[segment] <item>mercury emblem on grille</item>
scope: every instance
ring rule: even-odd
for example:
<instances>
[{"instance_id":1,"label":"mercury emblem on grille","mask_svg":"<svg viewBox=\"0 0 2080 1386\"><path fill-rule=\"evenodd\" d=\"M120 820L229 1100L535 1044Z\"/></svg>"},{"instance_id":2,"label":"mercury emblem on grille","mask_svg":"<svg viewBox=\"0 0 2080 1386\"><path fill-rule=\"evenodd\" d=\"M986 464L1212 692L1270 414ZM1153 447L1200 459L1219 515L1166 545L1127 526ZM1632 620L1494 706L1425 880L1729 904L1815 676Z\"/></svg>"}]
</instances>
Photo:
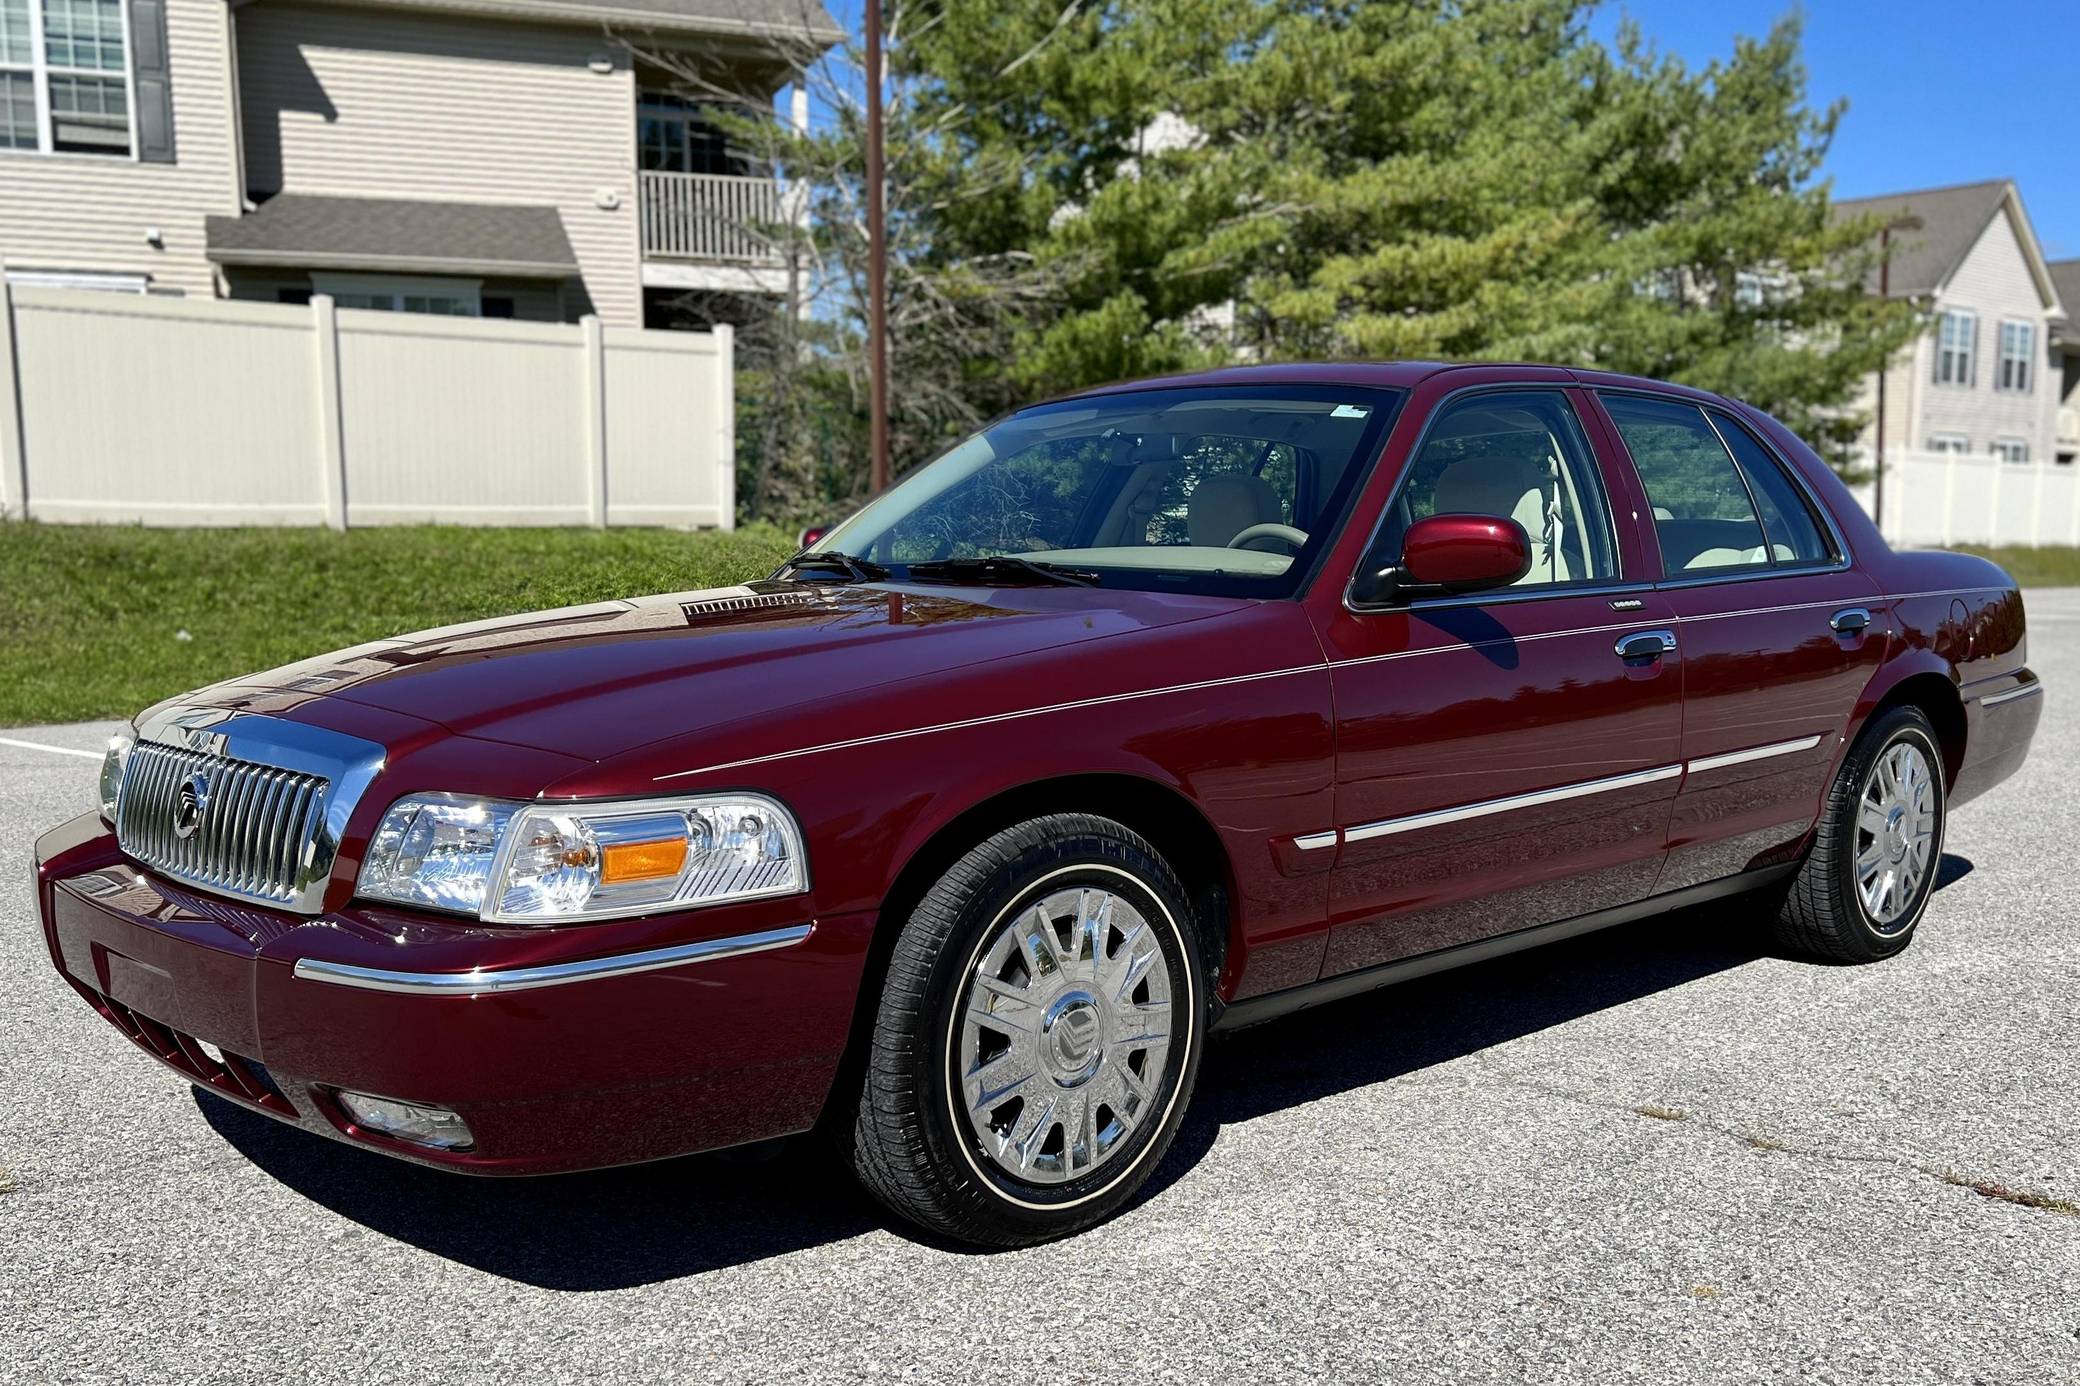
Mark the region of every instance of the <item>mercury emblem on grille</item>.
<instances>
[{"instance_id":1,"label":"mercury emblem on grille","mask_svg":"<svg viewBox=\"0 0 2080 1386\"><path fill-rule=\"evenodd\" d=\"M206 807L211 790L210 781L205 773L198 771L191 775L179 787L173 822L173 830L176 837L185 840L194 835Z\"/></svg>"}]
</instances>

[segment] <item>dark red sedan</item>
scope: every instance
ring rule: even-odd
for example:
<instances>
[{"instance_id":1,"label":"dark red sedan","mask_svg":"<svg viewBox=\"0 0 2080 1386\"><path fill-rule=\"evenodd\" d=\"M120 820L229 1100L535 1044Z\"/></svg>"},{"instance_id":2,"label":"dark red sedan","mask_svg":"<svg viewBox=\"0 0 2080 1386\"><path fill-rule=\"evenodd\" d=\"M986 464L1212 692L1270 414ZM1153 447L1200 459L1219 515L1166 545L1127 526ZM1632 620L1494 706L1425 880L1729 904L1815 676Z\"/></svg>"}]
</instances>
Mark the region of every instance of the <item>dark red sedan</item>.
<instances>
[{"instance_id":1,"label":"dark red sedan","mask_svg":"<svg viewBox=\"0 0 2080 1386\"><path fill-rule=\"evenodd\" d=\"M1088 1226L1129 1200L1173 1139L1210 1031L1708 898L1749 891L1789 945L1844 962L1882 959L1906 947L1931 897L1948 812L2016 771L2041 713L2015 584L1977 557L1891 551L1827 467L1777 422L1738 402L1650 381L1555 368L1402 364L1241 369L1099 390L1019 412L966 441L831 531L763 583L519 616L376 643L188 695L146 712L108 753L101 806L39 842L38 895L53 962L81 997L148 1052L228 1099L339 1140L467 1173L528 1174L653 1159L828 1126L878 1197L929 1228L982 1243L1021 1244Z\"/></svg>"}]
</instances>

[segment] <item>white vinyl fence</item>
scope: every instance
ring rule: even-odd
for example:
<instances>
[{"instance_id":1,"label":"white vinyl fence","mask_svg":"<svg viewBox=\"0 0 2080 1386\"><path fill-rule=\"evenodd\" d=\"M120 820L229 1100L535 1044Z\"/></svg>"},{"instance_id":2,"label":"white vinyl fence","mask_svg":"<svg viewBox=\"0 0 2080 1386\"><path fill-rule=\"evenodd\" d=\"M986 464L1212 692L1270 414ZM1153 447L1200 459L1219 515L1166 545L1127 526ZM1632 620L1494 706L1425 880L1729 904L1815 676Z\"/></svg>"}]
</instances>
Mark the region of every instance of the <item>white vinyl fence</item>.
<instances>
[{"instance_id":1,"label":"white vinyl fence","mask_svg":"<svg viewBox=\"0 0 2080 1386\"><path fill-rule=\"evenodd\" d=\"M0 513L58 522L138 522L164 525L453 523L479 525L732 525L734 508L733 340L726 325L707 335L604 327L593 317L573 326L344 310L320 295L309 307L17 287L0 282Z\"/></svg>"},{"instance_id":2,"label":"white vinyl fence","mask_svg":"<svg viewBox=\"0 0 2080 1386\"><path fill-rule=\"evenodd\" d=\"M1912 547L1958 544L2009 545L2080 545L2080 467L2047 461L2013 463L1992 456L1887 450L1881 531L1892 544ZM1854 490L1867 512L1873 508L1873 484L1868 480Z\"/></svg>"}]
</instances>

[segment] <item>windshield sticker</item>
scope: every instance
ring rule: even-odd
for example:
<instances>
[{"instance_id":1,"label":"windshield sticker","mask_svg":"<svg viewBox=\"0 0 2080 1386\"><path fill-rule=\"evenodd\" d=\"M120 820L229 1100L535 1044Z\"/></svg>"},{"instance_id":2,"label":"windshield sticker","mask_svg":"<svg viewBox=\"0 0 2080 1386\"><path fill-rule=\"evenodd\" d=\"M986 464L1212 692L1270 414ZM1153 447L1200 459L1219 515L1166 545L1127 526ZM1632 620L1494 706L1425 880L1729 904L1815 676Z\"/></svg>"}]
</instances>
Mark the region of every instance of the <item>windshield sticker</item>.
<instances>
[{"instance_id":1,"label":"windshield sticker","mask_svg":"<svg viewBox=\"0 0 2080 1386\"><path fill-rule=\"evenodd\" d=\"M1339 419L1361 419L1367 417L1370 412L1369 407L1357 406L1346 404L1338 404L1332 412L1331 417Z\"/></svg>"}]
</instances>

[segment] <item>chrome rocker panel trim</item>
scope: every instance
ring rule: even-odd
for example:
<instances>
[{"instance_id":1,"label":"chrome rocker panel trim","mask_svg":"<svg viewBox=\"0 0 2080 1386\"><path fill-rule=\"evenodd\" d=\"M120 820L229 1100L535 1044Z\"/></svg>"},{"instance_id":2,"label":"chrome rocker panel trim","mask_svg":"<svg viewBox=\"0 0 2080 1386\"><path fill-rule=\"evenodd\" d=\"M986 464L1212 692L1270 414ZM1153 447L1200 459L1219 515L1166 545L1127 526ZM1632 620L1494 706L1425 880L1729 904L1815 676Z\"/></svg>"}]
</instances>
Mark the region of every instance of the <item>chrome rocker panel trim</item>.
<instances>
[{"instance_id":1,"label":"chrome rocker panel trim","mask_svg":"<svg viewBox=\"0 0 2080 1386\"><path fill-rule=\"evenodd\" d=\"M487 972L478 969L463 973L428 973L387 970L306 958L298 960L294 968L295 979L375 991L427 996L472 996L528 990L633 974L775 950L797 944L812 935L814 924L802 925L640 952L573 962Z\"/></svg>"}]
</instances>

